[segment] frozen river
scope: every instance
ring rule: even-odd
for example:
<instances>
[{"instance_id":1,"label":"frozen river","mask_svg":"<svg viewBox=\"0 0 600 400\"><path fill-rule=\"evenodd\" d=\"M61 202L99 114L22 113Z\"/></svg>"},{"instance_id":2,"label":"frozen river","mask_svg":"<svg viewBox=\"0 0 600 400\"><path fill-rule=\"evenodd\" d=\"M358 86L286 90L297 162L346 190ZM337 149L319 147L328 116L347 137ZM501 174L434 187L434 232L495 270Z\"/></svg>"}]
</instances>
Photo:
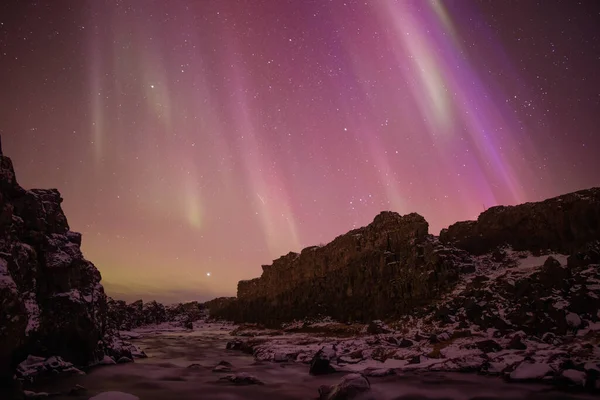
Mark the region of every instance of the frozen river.
<instances>
[{"instance_id":1,"label":"frozen river","mask_svg":"<svg viewBox=\"0 0 600 400\"><path fill-rule=\"evenodd\" d=\"M308 365L296 363L269 363L255 362L252 356L240 352L225 349L227 341L232 337L218 325L201 325L192 333L172 332L158 332L146 333L132 341L147 353L148 358L138 360L134 363L97 367L91 370L85 375L67 377L35 389L51 392L66 391L78 384L88 389L79 395L59 396L55 399L87 399L98 393L106 391L119 391L133 394L144 400L173 399L187 400L198 399L225 400L252 399L268 400L317 399L319 385L338 383L344 373L316 377L308 374ZM507 383L496 377L487 377L471 374L420 372L378 378L374 377L369 378L372 386L371 398L380 400L453 399L469 400L503 399L584 399L593 397L558 392L545 385ZM227 361L233 365L234 373L246 372L263 381L265 385L236 386L218 380L228 373L211 372L220 361Z\"/></svg>"}]
</instances>

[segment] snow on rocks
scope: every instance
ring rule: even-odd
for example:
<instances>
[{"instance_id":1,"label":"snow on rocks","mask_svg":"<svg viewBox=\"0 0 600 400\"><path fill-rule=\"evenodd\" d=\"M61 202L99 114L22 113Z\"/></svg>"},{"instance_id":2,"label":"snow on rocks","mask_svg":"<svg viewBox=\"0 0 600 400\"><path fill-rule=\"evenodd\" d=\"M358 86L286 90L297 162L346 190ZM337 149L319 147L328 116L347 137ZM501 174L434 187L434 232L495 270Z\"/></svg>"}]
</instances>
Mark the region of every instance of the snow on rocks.
<instances>
[{"instance_id":1,"label":"snow on rocks","mask_svg":"<svg viewBox=\"0 0 600 400\"><path fill-rule=\"evenodd\" d=\"M567 369L562 372L561 376L567 380L574 385L579 386L584 386L586 381L586 374L585 372L572 369Z\"/></svg>"},{"instance_id":2,"label":"snow on rocks","mask_svg":"<svg viewBox=\"0 0 600 400\"><path fill-rule=\"evenodd\" d=\"M369 380L364 375L355 373L344 376L339 384L330 386L323 385L318 389L319 395L319 400L350 400L355 398L361 394L367 392L371 389Z\"/></svg>"},{"instance_id":3,"label":"snow on rocks","mask_svg":"<svg viewBox=\"0 0 600 400\"><path fill-rule=\"evenodd\" d=\"M538 380L543 378L554 373L554 371L550 365L546 363L526 362L522 362L510 374L510 380L515 381L519 381Z\"/></svg>"},{"instance_id":4,"label":"snow on rocks","mask_svg":"<svg viewBox=\"0 0 600 400\"><path fill-rule=\"evenodd\" d=\"M101 361L98 363L101 365L115 365L116 363L116 361L111 357L107 355L105 355Z\"/></svg>"},{"instance_id":5,"label":"snow on rocks","mask_svg":"<svg viewBox=\"0 0 600 400\"><path fill-rule=\"evenodd\" d=\"M103 392L97 395L90 398L88 399L91 400L139 400L139 397L133 395L128 393L117 391L111 391L107 392Z\"/></svg>"},{"instance_id":6,"label":"snow on rocks","mask_svg":"<svg viewBox=\"0 0 600 400\"><path fill-rule=\"evenodd\" d=\"M17 368L17 375L21 378L28 379L30 380L39 375L46 374L60 374L64 373L79 374L83 375L85 373L75 367L72 363L64 361L61 357L53 356L48 358L33 356L29 355L27 359L20 363Z\"/></svg>"}]
</instances>

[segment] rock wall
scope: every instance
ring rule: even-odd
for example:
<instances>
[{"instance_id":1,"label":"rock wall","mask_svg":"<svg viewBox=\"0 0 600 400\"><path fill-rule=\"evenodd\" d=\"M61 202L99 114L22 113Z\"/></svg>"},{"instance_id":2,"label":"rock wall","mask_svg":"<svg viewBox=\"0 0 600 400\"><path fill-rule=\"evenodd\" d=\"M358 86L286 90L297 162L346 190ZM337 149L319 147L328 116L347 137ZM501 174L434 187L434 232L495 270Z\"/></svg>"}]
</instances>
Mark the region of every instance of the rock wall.
<instances>
[{"instance_id":1,"label":"rock wall","mask_svg":"<svg viewBox=\"0 0 600 400\"><path fill-rule=\"evenodd\" d=\"M106 326L106 299L99 272L92 263L84 258L80 250L81 234L71 231L61 207L62 198L57 190L23 189L16 181L12 160L0 153L0 387L11 386L16 365L29 355L46 356L57 355L78 365L86 365L102 359L105 352L111 352L108 342L115 343Z\"/></svg>"},{"instance_id":2,"label":"rock wall","mask_svg":"<svg viewBox=\"0 0 600 400\"><path fill-rule=\"evenodd\" d=\"M305 248L300 254L290 253L263 267L262 276L248 281L239 281L237 299L220 303L210 314L239 322L257 322L273 326L289 320L326 316L342 321L368 322L374 319L388 319L433 309L437 299L452 289L462 274L475 271L479 255L496 251L500 257L499 247L507 246L536 253L551 253L576 254L578 250L600 239L600 189L596 188L564 195L538 203L529 203L512 207L493 207L481 214L477 221L459 222L442 231L440 238L427 234L428 224L418 213L401 216L392 212L381 212L369 226L348 232L324 246Z\"/></svg>"},{"instance_id":3,"label":"rock wall","mask_svg":"<svg viewBox=\"0 0 600 400\"><path fill-rule=\"evenodd\" d=\"M501 206L493 207L480 214L477 221L458 222L440 232L440 241L464 249L475 254L482 254L504 244L509 245L516 250L529 250L533 251L546 250L569 253L600 237L600 188L593 188L563 195L535 203L527 203L515 206Z\"/></svg>"},{"instance_id":4,"label":"rock wall","mask_svg":"<svg viewBox=\"0 0 600 400\"><path fill-rule=\"evenodd\" d=\"M392 212L381 212L368 226L354 230L335 239L325 246L305 248L300 254L291 253L274 261L272 265L264 266L262 277L251 280L239 282L237 300L230 302L211 314L237 321L256 322L273 325L289 320L327 315L340 320L351 321L365 321L378 318L387 318L405 313L436 298L455 283L459 275L461 266L469 265L470 260L467 253L459 250L445 248L432 236L428 234L428 224L422 216L415 213L402 216Z\"/></svg>"}]
</instances>

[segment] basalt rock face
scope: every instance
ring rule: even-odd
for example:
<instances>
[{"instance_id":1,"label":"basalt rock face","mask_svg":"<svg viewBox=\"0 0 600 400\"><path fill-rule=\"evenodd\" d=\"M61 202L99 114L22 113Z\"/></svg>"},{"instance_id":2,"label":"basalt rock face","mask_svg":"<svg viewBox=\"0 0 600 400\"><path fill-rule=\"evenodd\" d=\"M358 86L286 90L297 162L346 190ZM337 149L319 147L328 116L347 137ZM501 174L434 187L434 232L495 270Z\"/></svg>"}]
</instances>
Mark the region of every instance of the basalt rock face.
<instances>
[{"instance_id":1,"label":"basalt rock face","mask_svg":"<svg viewBox=\"0 0 600 400\"><path fill-rule=\"evenodd\" d=\"M415 307L426 304L450 288L456 281L460 272L458 265L468 264L469 256L466 252L442 247L436 238L428 234L428 224L422 216L415 213L402 216L392 212L382 212L368 226L354 230L335 239L327 245L306 248L299 254L291 253L274 261L272 265L263 266L263 273L260 278L239 282L237 300L221 308L216 315L237 321L256 322L272 325L285 321L325 315L344 321L365 321L405 314Z\"/></svg>"},{"instance_id":2,"label":"basalt rock face","mask_svg":"<svg viewBox=\"0 0 600 400\"><path fill-rule=\"evenodd\" d=\"M466 326L474 325L502 330L521 329L530 334L540 335L546 332L564 335L581 315L593 322L600 317L597 295L594 291L600 257L600 189L596 188L564 195L537 203L529 203L512 207L494 207L481 214L477 221L457 223L442 231L440 238L427 234L427 221L415 213L403 216L390 212L380 213L371 224L343 235L324 246L306 248L300 254L290 253L264 267L261 278L239 282L237 298L220 303L210 314L239 322L257 322L272 326L287 321L329 316L339 321L369 322L378 319L392 319L408 315L419 317L430 314L443 323L460 321ZM555 296L557 291L564 294L559 298ZM553 253L561 262L551 257L545 261Z\"/></svg>"},{"instance_id":3,"label":"basalt rock face","mask_svg":"<svg viewBox=\"0 0 600 400\"><path fill-rule=\"evenodd\" d=\"M55 355L79 365L85 365L102 358L105 350L111 351L104 343L107 333L104 326L106 305L106 297L100 281L101 275L94 265L83 257L80 249L81 235L71 231L61 207L62 198L57 190L25 190L18 185L11 160L0 154L0 387L12 380L16 365L30 354L45 357Z\"/></svg>"},{"instance_id":4,"label":"basalt rock face","mask_svg":"<svg viewBox=\"0 0 600 400\"><path fill-rule=\"evenodd\" d=\"M531 251L550 250L566 253L570 253L600 237L600 188L593 188L563 195L540 202L523 204L515 206L499 206L490 208L481 214L476 221L457 222L441 232L440 237L441 242L463 249L475 254L482 254L488 252L501 245L509 245L515 250L527 250Z\"/></svg>"}]
</instances>

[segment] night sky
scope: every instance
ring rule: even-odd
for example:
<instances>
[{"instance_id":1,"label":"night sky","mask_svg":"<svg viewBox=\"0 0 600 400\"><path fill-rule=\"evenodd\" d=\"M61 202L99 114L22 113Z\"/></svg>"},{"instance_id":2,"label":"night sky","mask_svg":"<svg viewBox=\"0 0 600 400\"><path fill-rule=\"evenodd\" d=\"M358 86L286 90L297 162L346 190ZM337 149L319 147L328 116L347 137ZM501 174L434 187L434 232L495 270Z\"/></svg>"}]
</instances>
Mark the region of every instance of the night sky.
<instances>
[{"instance_id":1,"label":"night sky","mask_svg":"<svg viewBox=\"0 0 600 400\"><path fill-rule=\"evenodd\" d=\"M421 214L429 221L432 234L458 220L473 219L488 206L538 200L600 184L600 1L566 1L290 0L87 0L5 1L0 1L0 130L5 154L13 159L19 181L24 187L59 188L71 229L82 232L84 254L100 269L107 292L119 298L170 301L202 299L235 294L237 280L260 276L261 266L290 251L325 242L351 229L368 224L382 210Z\"/></svg>"}]
</instances>

